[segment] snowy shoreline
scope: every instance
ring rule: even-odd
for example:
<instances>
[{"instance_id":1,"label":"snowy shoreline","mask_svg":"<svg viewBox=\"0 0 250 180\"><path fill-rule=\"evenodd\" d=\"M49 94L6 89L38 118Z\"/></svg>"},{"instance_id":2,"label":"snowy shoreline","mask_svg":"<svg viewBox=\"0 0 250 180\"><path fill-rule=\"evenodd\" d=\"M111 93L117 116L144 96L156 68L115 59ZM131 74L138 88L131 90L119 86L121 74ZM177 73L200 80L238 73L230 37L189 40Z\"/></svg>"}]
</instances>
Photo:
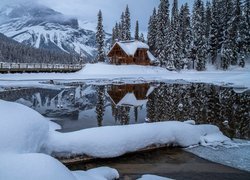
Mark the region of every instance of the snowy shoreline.
<instances>
[{"instance_id":1,"label":"snowy shoreline","mask_svg":"<svg viewBox=\"0 0 250 180\"><path fill-rule=\"evenodd\" d=\"M245 68L234 67L227 71L218 70L210 68L206 71L200 72L193 70L184 70L180 72L172 72L160 67L147 66L129 65L123 65L119 66L103 64L99 63L100 64L87 64L84 69L78 72L74 73L39 73L7 74L0 74L0 87L19 86L38 85L42 85L38 82L41 81L52 80L73 82L82 81L116 81L154 81L161 82L168 81L183 80L188 82L205 83L211 83L220 85L237 86L248 88L250 88L250 83L249 79L250 75L250 67L249 63Z\"/></svg>"}]
</instances>

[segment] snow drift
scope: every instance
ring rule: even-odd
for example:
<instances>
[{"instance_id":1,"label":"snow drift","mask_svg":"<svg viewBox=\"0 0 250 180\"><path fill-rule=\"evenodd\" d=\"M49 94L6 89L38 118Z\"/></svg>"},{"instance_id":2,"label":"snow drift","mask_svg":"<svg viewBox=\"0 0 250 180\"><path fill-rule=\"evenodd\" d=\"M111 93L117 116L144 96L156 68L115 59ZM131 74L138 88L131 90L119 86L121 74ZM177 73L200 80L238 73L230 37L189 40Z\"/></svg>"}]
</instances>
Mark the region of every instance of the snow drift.
<instances>
[{"instance_id":1,"label":"snow drift","mask_svg":"<svg viewBox=\"0 0 250 180\"><path fill-rule=\"evenodd\" d=\"M45 122L45 118L37 112L25 106L16 103L12 103L0 100L0 115L1 113L0 122L0 152L16 152L20 153L39 152L41 148L45 143L48 136L49 128L49 124L47 120Z\"/></svg>"},{"instance_id":2,"label":"snow drift","mask_svg":"<svg viewBox=\"0 0 250 180\"><path fill-rule=\"evenodd\" d=\"M173 121L171 122L147 123L143 124L130 125L124 126L104 127L87 129L70 133L50 132L47 147L48 152L62 155L63 156L81 154L102 158L115 157L122 155L128 152L133 152L152 145L171 145L175 146L186 147L199 144L206 145L206 140L210 140L208 143L229 141L230 139L224 136L220 131L218 127L211 125L193 125L186 123Z\"/></svg>"}]
</instances>

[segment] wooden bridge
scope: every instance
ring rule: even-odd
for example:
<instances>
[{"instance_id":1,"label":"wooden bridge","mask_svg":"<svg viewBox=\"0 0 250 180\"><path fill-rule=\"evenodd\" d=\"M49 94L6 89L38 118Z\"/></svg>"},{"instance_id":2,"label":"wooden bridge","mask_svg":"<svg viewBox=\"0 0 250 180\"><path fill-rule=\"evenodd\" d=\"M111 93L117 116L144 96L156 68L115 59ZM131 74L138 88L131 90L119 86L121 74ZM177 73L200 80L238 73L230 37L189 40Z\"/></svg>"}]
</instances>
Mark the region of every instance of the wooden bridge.
<instances>
[{"instance_id":1,"label":"wooden bridge","mask_svg":"<svg viewBox=\"0 0 250 180\"><path fill-rule=\"evenodd\" d=\"M86 65L78 64L54 64L36 63L10 63L0 62L0 73L21 73L25 72L29 73L34 72L65 72L63 73L71 72L75 72L80 70Z\"/></svg>"}]
</instances>

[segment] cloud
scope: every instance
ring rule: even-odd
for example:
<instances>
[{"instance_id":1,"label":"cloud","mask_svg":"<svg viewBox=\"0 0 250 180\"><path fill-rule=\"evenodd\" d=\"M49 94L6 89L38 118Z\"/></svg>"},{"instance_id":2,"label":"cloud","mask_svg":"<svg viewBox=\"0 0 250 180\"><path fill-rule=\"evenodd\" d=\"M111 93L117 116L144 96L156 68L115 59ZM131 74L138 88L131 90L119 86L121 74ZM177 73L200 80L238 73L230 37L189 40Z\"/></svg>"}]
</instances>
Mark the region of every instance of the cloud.
<instances>
[{"instance_id":1,"label":"cloud","mask_svg":"<svg viewBox=\"0 0 250 180\"><path fill-rule=\"evenodd\" d=\"M141 29L142 31L146 31L149 17L152 13L154 6L158 6L157 0L70 0L72 1L64 0L41 0L39 1L59 11L69 15L76 16L82 19L92 21L96 21L97 17L97 13L100 8L103 13L105 28L110 31L114 25L116 21L119 21L120 19L121 12L125 10L126 5L128 4L131 12L132 26L134 26L136 20L138 19L140 23Z\"/></svg>"},{"instance_id":2,"label":"cloud","mask_svg":"<svg viewBox=\"0 0 250 180\"><path fill-rule=\"evenodd\" d=\"M116 21L119 21L120 19L121 12L125 10L126 5L128 4L131 12L131 16L132 30L135 25L135 21L138 20L140 24L140 30L144 32L147 31L148 23L150 15L152 14L153 8L158 6L160 0L1 0L0 5L12 4L19 3L25 3L29 2L34 3L39 3L47 6L65 14L77 17L83 20L87 20L92 22L96 22L97 18L97 13L100 8L102 10L103 14L105 29L110 32ZM180 0L179 4L186 2L193 3L193 0ZM170 0L171 3L174 0Z\"/></svg>"}]
</instances>

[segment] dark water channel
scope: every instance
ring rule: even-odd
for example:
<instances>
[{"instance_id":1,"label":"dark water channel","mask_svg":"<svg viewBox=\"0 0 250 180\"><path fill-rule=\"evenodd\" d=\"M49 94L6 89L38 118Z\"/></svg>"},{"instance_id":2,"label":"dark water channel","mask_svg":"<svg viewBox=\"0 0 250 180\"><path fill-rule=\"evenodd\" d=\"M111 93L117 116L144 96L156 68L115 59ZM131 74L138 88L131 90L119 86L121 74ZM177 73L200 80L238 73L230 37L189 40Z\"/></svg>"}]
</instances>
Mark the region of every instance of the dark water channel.
<instances>
[{"instance_id":1,"label":"dark water channel","mask_svg":"<svg viewBox=\"0 0 250 180\"><path fill-rule=\"evenodd\" d=\"M231 180L248 180L250 176L250 172L247 172L239 170L208 161L186 152L180 149L172 148L163 148L156 150L147 152L131 154L125 155L121 157L113 159L108 159L100 160L92 162L83 163L67 166L72 170L80 170L78 169L86 170L97 167L106 166L117 169L119 172L121 180L134 180L140 177L145 174L151 174L174 179L179 180L220 180L224 179Z\"/></svg>"},{"instance_id":2,"label":"dark water channel","mask_svg":"<svg viewBox=\"0 0 250 180\"><path fill-rule=\"evenodd\" d=\"M32 108L47 117L51 118L62 126L61 132L69 132L87 128L112 125L123 125L148 122L165 121L176 120L181 121L193 119L198 123L206 123L217 125L227 136L248 139L250 136L250 91L245 89L219 86L210 84L196 83L190 83L174 84L168 83L122 84L96 85L92 85L81 83L70 83L48 89L40 88L28 88L11 90L0 92L0 99L21 103Z\"/></svg>"}]
</instances>

